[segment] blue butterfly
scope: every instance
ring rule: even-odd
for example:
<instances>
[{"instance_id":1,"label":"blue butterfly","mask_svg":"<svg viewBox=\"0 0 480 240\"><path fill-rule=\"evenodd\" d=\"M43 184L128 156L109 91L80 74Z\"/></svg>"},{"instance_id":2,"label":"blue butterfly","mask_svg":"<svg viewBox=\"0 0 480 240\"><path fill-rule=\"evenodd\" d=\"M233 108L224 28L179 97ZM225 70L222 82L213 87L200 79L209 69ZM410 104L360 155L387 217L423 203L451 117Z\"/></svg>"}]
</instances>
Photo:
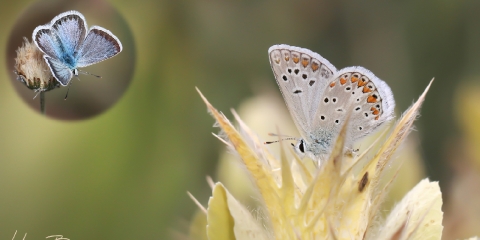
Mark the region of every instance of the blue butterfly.
<instances>
[{"instance_id":1,"label":"blue butterfly","mask_svg":"<svg viewBox=\"0 0 480 240\"><path fill-rule=\"evenodd\" d=\"M64 86L68 85L73 75L78 76L78 68L85 67L103 61L116 55L122 51L122 45L118 38L108 30L98 26L93 26L87 31L87 24L85 18L80 12L74 11L69 11L57 15L50 23L36 27L32 34L32 38L38 48L45 54L44 58L48 65L53 75L60 84Z\"/></svg>"}]
</instances>

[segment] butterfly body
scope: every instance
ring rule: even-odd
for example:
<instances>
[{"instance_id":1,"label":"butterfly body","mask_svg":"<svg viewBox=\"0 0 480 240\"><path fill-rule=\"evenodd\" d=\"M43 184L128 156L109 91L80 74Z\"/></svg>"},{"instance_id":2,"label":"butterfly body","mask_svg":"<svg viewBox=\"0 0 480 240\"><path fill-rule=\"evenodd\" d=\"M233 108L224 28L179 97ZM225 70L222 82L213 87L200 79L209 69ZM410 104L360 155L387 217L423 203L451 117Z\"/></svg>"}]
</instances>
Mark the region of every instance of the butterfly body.
<instances>
[{"instance_id":1,"label":"butterfly body","mask_svg":"<svg viewBox=\"0 0 480 240\"><path fill-rule=\"evenodd\" d=\"M98 26L93 26L87 32L87 24L85 19L82 14L76 11L68 11L57 16L48 24L42 25L35 28L32 37L37 47L45 54L44 58L57 81L64 86L68 85L72 77L78 75L78 68L85 67L103 61L116 55L122 51L122 46L117 37L108 30Z\"/></svg>"},{"instance_id":2,"label":"butterfly body","mask_svg":"<svg viewBox=\"0 0 480 240\"><path fill-rule=\"evenodd\" d=\"M395 105L392 92L386 83L379 79L368 70L362 67L349 67L338 70L327 60L315 53L307 49L285 45L274 45L269 50L270 64L287 106L302 137L297 142L294 146L295 151L302 157L307 156L315 160L321 161L329 154L344 122L348 111L350 115L348 126L348 136L345 144L347 151L351 150L354 142L376 130L380 125L393 119L393 110Z\"/></svg>"}]
</instances>

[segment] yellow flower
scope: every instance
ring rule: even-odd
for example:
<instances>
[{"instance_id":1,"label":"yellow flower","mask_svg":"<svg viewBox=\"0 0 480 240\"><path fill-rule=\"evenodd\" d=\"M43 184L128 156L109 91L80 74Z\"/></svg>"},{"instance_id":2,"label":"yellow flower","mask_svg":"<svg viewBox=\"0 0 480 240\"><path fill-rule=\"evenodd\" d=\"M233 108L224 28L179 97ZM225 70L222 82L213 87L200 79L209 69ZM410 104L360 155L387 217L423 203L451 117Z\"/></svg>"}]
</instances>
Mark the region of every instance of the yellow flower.
<instances>
[{"instance_id":1,"label":"yellow flower","mask_svg":"<svg viewBox=\"0 0 480 240\"><path fill-rule=\"evenodd\" d=\"M239 125L239 131L201 95L204 101L226 137L225 143L239 155L261 197L261 213L254 216L249 209L238 202L221 183L210 182L213 192L206 209L199 205L206 215L197 215L191 229L197 230L189 237L197 239L299 239L303 240L314 239L440 239L443 227L442 222L443 215L441 193L437 182L431 182L427 179L421 180L396 206L384 220L379 208L396 174L390 179L383 179L391 175L384 174L386 169L397 172L399 164L391 165L392 155L409 133L430 85L417 101L406 111L390 133L383 140L381 145L376 152L372 152L374 148L370 147L357 156L344 156L344 141L346 136L347 124L343 126L328 161L324 162L317 170L296 157L290 162L281 147L280 159L275 159L265 146L234 112ZM374 158L365 157L374 153Z\"/></svg>"}]
</instances>

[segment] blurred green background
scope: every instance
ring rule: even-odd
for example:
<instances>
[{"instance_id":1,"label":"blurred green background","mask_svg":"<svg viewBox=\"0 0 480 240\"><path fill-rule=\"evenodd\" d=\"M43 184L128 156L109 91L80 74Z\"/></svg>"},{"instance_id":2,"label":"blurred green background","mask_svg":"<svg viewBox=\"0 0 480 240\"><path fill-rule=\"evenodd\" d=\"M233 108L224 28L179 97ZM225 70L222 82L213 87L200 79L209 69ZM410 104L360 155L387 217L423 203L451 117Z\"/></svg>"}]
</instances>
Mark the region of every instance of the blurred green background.
<instances>
[{"instance_id":1,"label":"blurred green background","mask_svg":"<svg viewBox=\"0 0 480 240\"><path fill-rule=\"evenodd\" d=\"M401 113L418 97L432 77L436 79L424 105L421 118L416 123L420 140L418 150L424 160L426 176L440 181L446 206L459 204L449 196L455 190L454 179L462 175L463 168L452 167L460 161L469 166L468 151L462 148L469 139L464 136L470 131L457 117L465 112L467 121L473 119L468 113L480 108L477 103L462 108L465 101L461 89L473 89L480 85L480 19L476 16L480 11L480 1L292 1L286 2L270 1L172 0L167 1L147 0L128 1L110 0L110 4L122 15L132 32L136 55L132 82L122 98L105 113L83 121L61 121L43 117L29 107L17 94L10 81L5 57L0 58L2 62L0 88L0 239L11 239L16 229L22 237L26 231L28 239L42 239L49 235L60 234L72 239L169 239L172 231L187 232L188 222L196 208L187 195L188 190L205 204L210 194L204 175L214 175L222 144L211 136L213 122L194 88L198 87L215 106L230 116L229 109L236 107L249 96L260 94L266 89L273 89L280 98L268 60L267 50L271 45L283 43L308 48L322 55L338 68L355 65L365 66L390 85L397 101L397 112ZM0 8L1 55L6 57L8 36L18 18L33 1L11 1ZM467 237L478 233L467 232L455 233L455 228L445 227L450 237ZM95 79L88 79L74 84L95 86ZM466 182L478 184L478 177ZM445 220L454 215L446 211ZM272 115L272 127L277 122Z\"/></svg>"}]
</instances>

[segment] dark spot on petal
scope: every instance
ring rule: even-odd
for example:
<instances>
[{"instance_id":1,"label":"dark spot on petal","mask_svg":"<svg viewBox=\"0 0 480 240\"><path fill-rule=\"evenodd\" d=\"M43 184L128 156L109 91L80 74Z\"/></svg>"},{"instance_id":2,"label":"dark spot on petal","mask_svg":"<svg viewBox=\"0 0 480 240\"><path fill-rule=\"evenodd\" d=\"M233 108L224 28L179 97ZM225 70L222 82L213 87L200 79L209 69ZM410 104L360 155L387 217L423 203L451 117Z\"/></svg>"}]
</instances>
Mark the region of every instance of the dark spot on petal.
<instances>
[{"instance_id":1,"label":"dark spot on petal","mask_svg":"<svg viewBox=\"0 0 480 240\"><path fill-rule=\"evenodd\" d=\"M359 184L358 188L359 192L362 192L365 188L368 183L369 179L368 178L368 171L366 172L365 173L362 178L359 182Z\"/></svg>"}]
</instances>

